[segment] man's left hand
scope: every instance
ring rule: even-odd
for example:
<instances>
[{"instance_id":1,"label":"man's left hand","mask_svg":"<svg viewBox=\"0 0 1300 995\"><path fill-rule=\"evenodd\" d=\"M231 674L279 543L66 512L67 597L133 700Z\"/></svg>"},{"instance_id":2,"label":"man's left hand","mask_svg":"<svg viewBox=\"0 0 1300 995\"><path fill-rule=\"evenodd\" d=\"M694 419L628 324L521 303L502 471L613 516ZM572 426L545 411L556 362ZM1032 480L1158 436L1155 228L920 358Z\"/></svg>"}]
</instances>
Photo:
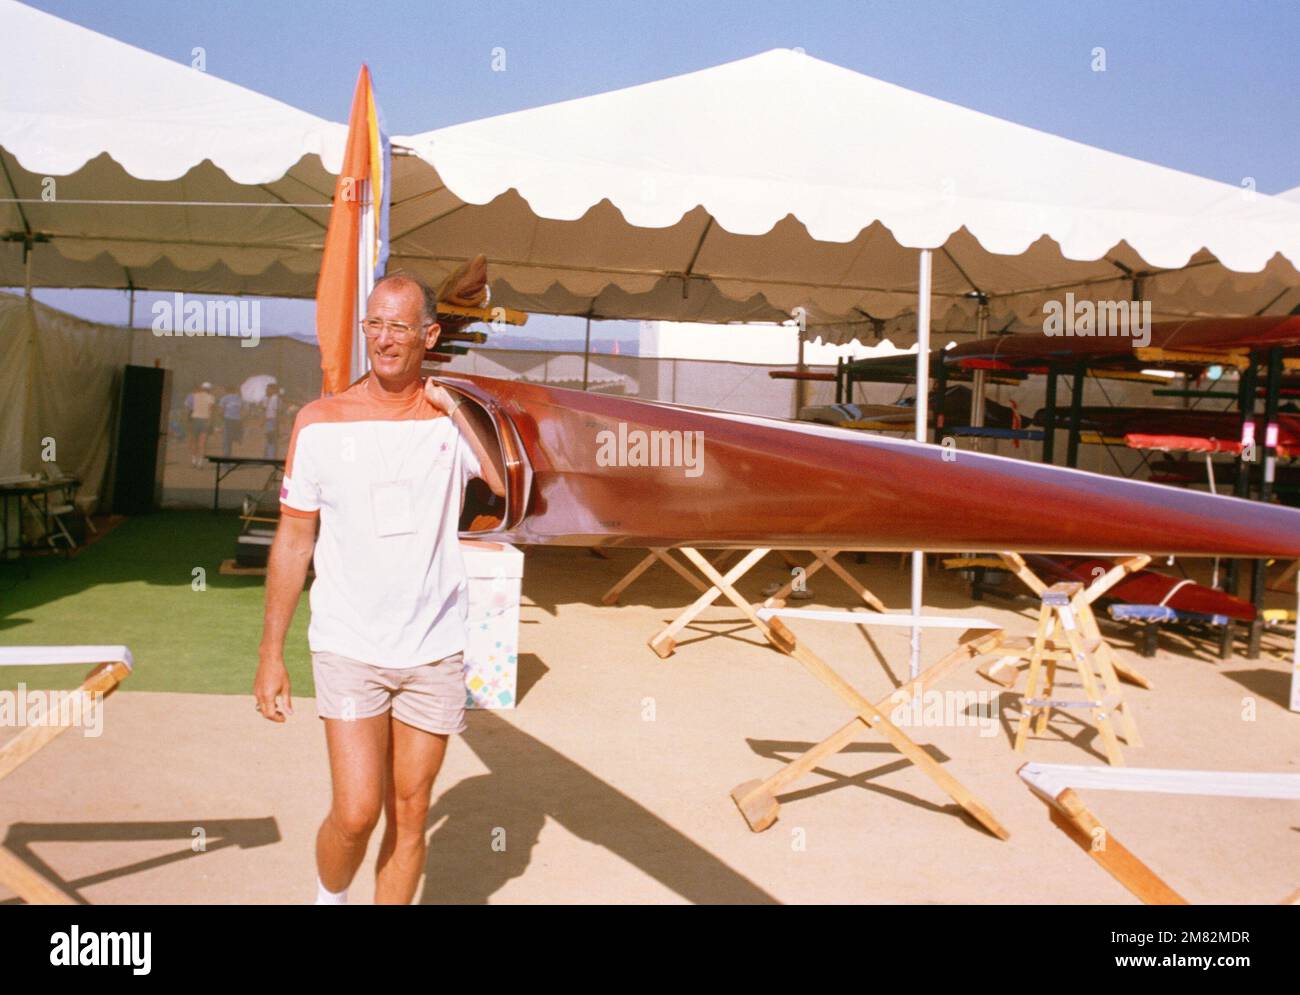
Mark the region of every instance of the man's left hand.
<instances>
[{"instance_id":1,"label":"man's left hand","mask_svg":"<svg viewBox=\"0 0 1300 995\"><path fill-rule=\"evenodd\" d=\"M457 405L457 398L444 387L437 383L431 378L427 378L424 387L426 397L434 407L445 414L450 415Z\"/></svg>"}]
</instances>

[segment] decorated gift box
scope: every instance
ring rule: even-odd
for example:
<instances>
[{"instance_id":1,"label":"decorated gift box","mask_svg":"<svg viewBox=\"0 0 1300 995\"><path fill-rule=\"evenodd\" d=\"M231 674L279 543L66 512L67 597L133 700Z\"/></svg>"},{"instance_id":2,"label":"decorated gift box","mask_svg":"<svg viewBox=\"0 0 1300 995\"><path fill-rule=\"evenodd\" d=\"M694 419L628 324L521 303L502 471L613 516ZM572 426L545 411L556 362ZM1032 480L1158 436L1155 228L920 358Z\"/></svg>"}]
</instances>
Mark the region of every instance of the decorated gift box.
<instances>
[{"instance_id":1,"label":"decorated gift box","mask_svg":"<svg viewBox=\"0 0 1300 995\"><path fill-rule=\"evenodd\" d=\"M493 709L514 708L516 697L519 623L523 556L521 551L509 545L462 539L461 545L468 576L469 594L468 638L466 654L467 707Z\"/></svg>"}]
</instances>

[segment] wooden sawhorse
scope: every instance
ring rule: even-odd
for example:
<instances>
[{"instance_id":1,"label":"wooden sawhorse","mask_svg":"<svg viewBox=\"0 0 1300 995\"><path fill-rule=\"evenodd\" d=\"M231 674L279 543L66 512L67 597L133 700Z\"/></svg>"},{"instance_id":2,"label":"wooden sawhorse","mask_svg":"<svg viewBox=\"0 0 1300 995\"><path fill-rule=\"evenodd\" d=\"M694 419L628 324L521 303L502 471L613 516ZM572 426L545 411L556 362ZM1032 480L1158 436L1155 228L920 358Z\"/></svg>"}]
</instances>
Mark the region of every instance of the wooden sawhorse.
<instances>
[{"instance_id":1,"label":"wooden sawhorse","mask_svg":"<svg viewBox=\"0 0 1300 995\"><path fill-rule=\"evenodd\" d=\"M129 650L123 646L0 647L0 666L62 664L95 664L76 692L52 692L61 695L57 722L29 726L0 748L0 781L72 726L72 697L81 693L83 703L91 699L95 704L86 707L101 708L103 700L131 673L133 662ZM47 878L0 846L0 881L30 904L76 904L70 896Z\"/></svg>"},{"instance_id":2,"label":"wooden sawhorse","mask_svg":"<svg viewBox=\"0 0 1300 995\"><path fill-rule=\"evenodd\" d=\"M646 556L641 560L605 593L601 599L603 605L610 606L616 604L624 590L628 587L657 562L663 562L699 592L703 592L708 588L673 557L669 548L661 547L650 548Z\"/></svg>"},{"instance_id":3,"label":"wooden sawhorse","mask_svg":"<svg viewBox=\"0 0 1300 995\"><path fill-rule=\"evenodd\" d=\"M670 657L675 650L677 635L721 597L725 597L779 650L784 643L769 636L769 625L758 618L756 608L735 589L736 583L775 548L771 547L750 549L724 573L719 572L727 557L725 553L711 564L697 549L681 546L680 552L710 584L703 584L672 557L667 549L654 549L603 596L602 603L613 604L628 586L658 560L664 562L701 592L695 601L647 642L660 658ZM825 567L842 580L866 605L883 614L886 610L884 604L836 560L837 553L851 551L838 548L810 548L813 560L762 603L763 607L781 607L797 583L811 577ZM782 555L796 550L778 549ZM787 563L799 567L786 555Z\"/></svg>"},{"instance_id":4,"label":"wooden sawhorse","mask_svg":"<svg viewBox=\"0 0 1300 995\"><path fill-rule=\"evenodd\" d=\"M865 733L876 731L929 777L980 824L999 839L1009 839L1009 833L979 800L884 714L922 694L956 666L983 654L1002 637L1002 630L977 630L966 635L959 647L877 705L870 702L819 657L796 639L793 633L774 616L777 612L794 617L802 615L819 618L842 615L832 620L861 623L864 613L852 611L836 612L804 612L797 609L762 608L759 620L772 622L781 649L795 658L817 679L851 706L855 713L851 721L764 781L750 780L732 789L731 796L752 831L760 832L771 826L779 814L778 792ZM910 616L886 616L892 623L909 624L917 620ZM879 623L880 616L866 616Z\"/></svg>"}]
</instances>

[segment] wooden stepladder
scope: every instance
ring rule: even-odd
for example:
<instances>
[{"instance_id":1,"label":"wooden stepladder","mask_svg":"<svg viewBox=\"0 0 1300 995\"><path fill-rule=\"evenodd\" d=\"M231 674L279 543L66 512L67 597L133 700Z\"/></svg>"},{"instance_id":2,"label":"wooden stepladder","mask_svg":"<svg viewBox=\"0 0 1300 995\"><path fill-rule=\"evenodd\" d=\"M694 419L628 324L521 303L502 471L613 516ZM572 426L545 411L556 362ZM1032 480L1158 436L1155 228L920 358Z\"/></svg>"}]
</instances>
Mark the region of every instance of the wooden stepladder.
<instances>
[{"instance_id":1,"label":"wooden stepladder","mask_svg":"<svg viewBox=\"0 0 1300 995\"><path fill-rule=\"evenodd\" d=\"M1035 735L1044 736L1052 709L1087 709L1102 739L1108 762L1115 767L1125 765L1113 719L1119 718L1125 742L1130 746L1141 746L1135 722L1126 707L1119 678L1100 636L1088 636L1096 627L1086 589L1079 582L1059 582L1042 591L1037 630L1029 656L1028 680L1014 746L1016 752L1023 752L1031 724L1035 724ZM1057 681L1058 663L1070 662L1079 678L1078 684ZM1079 687L1084 693L1083 699L1055 699L1052 694L1059 687Z\"/></svg>"},{"instance_id":2,"label":"wooden stepladder","mask_svg":"<svg viewBox=\"0 0 1300 995\"><path fill-rule=\"evenodd\" d=\"M1083 639L1097 641L1096 654L1105 657L1106 664L1127 682L1148 690L1152 688L1151 680L1121 659L1103 636L1090 606L1108 594L1113 587L1129 575L1145 568L1152 561L1149 555L1137 555L1120 560L1110 570L1094 579L1075 601L1087 603L1087 612L1075 612L1083 628ZM1030 570L1024 559L1018 553L1004 552L998 555L1006 567L1040 599L1048 586ZM1006 680L995 675L987 675L997 682L1007 684Z\"/></svg>"}]
</instances>

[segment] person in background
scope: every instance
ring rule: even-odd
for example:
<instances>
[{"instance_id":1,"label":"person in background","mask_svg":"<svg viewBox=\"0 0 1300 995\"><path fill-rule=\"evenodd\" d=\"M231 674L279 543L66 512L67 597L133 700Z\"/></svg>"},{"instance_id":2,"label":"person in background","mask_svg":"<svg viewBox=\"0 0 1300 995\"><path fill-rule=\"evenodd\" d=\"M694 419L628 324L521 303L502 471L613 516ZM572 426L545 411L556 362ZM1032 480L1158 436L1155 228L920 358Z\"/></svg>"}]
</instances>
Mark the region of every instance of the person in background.
<instances>
[{"instance_id":1,"label":"person in background","mask_svg":"<svg viewBox=\"0 0 1300 995\"><path fill-rule=\"evenodd\" d=\"M274 460L278 446L278 428L281 403L280 390L278 384L270 384L267 388L266 399L264 403L265 419L264 429L266 437L265 458Z\"/></svg>"},{"instance_id":2,"label":"person in background","mask_svg":"<svg viewBox=\"0 0 1300 995\"><path fill-rule=\"evenodd\" d=\"M191 461L193 466L202 467L209 431L209 423L216 400L212 392L212 384L206 381L190 396L191 436Z\"/></svg>"},{"instance_id":3,"label":"person in background","mask_svg":"<svg viewBox=\"0 0 1300 995\"><path fill-rule=\"evenodd\" d=\"M225 431L223 411L220 401L225 392L225 387L218 385L213 388L214 403L209 422L209 435L214 441L219 437L224 438Z\"/></svg>"},{"instance_id":4,"label":"person in background","mask_svg":"<svg viewBox=\"0 0 1300 995\"><path fill-rule=\"evenodd\" d=\"M179 440L184 441L192 438L193 433L192 426L195 391L191 391L184 399L182 411L177 414L176 419L179 425ZM191 464L193 464L193 444L191 440L189 456Z\"/></svg>"},{"instance_id":5,"label":"person in background","mask_svg":"<svg viewBox=\"0 0 1300 995\"><path fill-rule=\"evenodd\" d=\"M303 407L302 403L292 400L288 397L282 394L281 397L281 402L284 406L282 418L285 423L291 425L295 423L298 411Z\"/></svg>"},{"instance_id":6,"label":"person in background","mask_svg":"<svg viewBox=\"0 0 1300 995\"><path fill-rule=\"evenodd\" d=\"M233 445L242 440L242 422L243 404L242 399L236 388L228 388L217 402L224 422L222 449L223 456L228 457L232 455Z\"/></svg>"}]
</instances>

